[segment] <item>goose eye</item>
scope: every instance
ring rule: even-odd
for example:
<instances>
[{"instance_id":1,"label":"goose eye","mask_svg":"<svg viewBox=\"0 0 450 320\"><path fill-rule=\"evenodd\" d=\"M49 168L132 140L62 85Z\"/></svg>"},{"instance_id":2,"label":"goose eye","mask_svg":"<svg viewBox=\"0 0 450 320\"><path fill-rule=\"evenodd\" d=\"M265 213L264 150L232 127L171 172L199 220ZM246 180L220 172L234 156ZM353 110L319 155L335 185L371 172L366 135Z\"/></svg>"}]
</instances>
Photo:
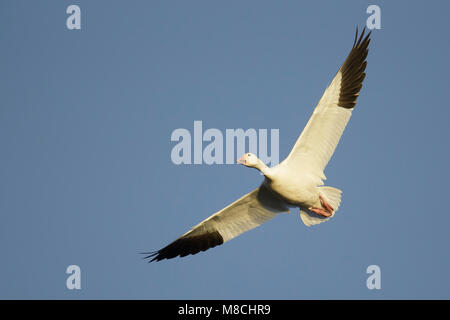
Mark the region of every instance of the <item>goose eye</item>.
<instances>
[{"instance_id":1,"label":"goose eye","mask_svg":"<svg viewBox=\"0 0 450 320\"><path fill-rule=\"evenodd\" d=\"M246 155L250 157L252 155L250 154Z\"/></svg>"}]
</instances>

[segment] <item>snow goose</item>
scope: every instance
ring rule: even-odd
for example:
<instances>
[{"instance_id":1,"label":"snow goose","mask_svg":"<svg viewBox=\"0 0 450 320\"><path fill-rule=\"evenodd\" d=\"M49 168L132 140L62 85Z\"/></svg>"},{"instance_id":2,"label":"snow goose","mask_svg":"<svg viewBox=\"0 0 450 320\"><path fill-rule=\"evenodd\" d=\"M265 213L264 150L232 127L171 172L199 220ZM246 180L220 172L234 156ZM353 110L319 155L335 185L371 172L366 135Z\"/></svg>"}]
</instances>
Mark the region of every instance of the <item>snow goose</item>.
<instances>
[{"instance_id":1,"label":"snow goose","mask_svg":"<svg viewBox=\"0 0 450 320\"><path fill-rule=\"evenodd\" d=\"M206 219L165 247L155 252L151 252L146 258L156 261L195 254L224 243L247 231L259 226L283 212L289 212L290 207L300 207L300 216L305 225L309 226L321 223L333 217L341 202L341 191L335 187L324 186L323 180L325 180L324 170L331 157L350 118L365 77L366 60L370 38L370 31L364 38L365 28L359 37L357 29L353 46L347 58L328 87L314 110L312 115L287 158L279 164L271 168L267 167L256 155L249 153L243 155L237 162L248 167L256 168L264 174L265 178L262 185Z\"/></svg>"}]
</instances>

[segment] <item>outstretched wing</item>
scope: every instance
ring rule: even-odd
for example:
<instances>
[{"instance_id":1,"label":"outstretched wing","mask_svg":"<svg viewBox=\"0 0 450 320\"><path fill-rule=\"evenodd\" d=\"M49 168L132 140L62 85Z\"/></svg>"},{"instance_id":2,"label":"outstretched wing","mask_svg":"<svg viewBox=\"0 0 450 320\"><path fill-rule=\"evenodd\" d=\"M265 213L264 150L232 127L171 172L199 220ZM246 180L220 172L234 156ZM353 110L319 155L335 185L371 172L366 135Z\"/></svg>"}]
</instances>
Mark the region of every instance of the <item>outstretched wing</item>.
<instances>
[{"instance_id":1,"label":"outstretched wing","mask_svg":"<svg viewBox=\"0 0 450 320\"><path fill-rule=\"evenodd\" d=\"M194 254L222 244L232 239L245 232L255 228L266 222L282 212L288 212L289 210L282 201L277 198L272 192L262 185L225 208L214 214L168 245L160 250L150 254L145 258L152 258L149 262L173 258L178 256L183 257L190 254Z\"/></svg>"},{"instance_id":2,"label":"outstretched wing","mask_svg":"<svg viewBox=\"0 0 450 320\"><path fill-rule=\"evenodd\" d=\"M328 163L333 153L350 118L365 77L366 59L368 52L368 46L370 42L370 32L364 38L365 28L358 39L358 31L357 29L353 46L347 58L326 90L315 109L307 124L287 158L282 162L294 172L306 168L324 179L323 171Z\"/></svg>"}]
</instances>

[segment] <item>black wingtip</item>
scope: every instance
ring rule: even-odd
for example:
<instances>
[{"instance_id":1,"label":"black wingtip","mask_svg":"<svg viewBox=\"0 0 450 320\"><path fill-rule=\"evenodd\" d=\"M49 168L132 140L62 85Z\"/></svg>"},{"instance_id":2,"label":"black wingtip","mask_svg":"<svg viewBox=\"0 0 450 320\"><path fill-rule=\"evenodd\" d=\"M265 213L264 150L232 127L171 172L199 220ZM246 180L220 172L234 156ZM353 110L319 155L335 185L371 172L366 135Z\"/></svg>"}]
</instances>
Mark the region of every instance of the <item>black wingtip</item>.
<instances>
[{"instance_id":1,"label":"black wingtip","mask_svg":"<svg viewBox=\"0 0 450 320\"><path fill-rule=\"evenodd\" d=\"M157 251L145 252L141 252L138 254L145 255L145 256L141 258L148 261L148 263L150 263L154 261L159 261L163 259L159 257L161 249Z\"/></svg>"},{"instance_id":2,"label":"black wingtip","mask_svg":"<svg viewBox=\"0 0 450 320\"><path fill-rule=\"evenodd\" d=\"M354 47L357 41L358 37L358 24L356 27L355 39L354 40L353 47Z\"/></svg>"},{"instance_id":3,"label":"black wingtip","mask_svg":"<svg viewBox=\"0 0 450 320\"><path fill-rule=\"evenodd\" d=\"M359 95L359 92L362 87L362 83L365 77L365 69L367 64L366 60L368 53L368 48L370 41L371 30L366 35L366 26L359 35L358 30L358 26L356 29L355 39L351 50L346 60L340 70L342 75L340 95L338 105L344 108L350 109L354 108L357 99Z\"/></svg>"},{"instance_id":4,"label":"black wingtip","mask_svg":"<svg viewBox=\"0 0 450 320\"><path fill-rule=\"evenodd\" d=\"M201 251L205 251L218 245L224 244L223 238L219 232L214 230L197 235L184 236L176 240L165 247L157 251L142 253L146 255L143 259L148 259L150 264L153 260L157 262L166 259L171 259L177 257L184 257L188 255L192 255L196 254Z\"/></svg>"},{"instance_id":5,"label":"black wingtip","mask_svg":"<svg viewBox=\"0 0 450 320\"><path fill-rule=\"evenodd\" d=\"M369 31L365 37L364 36L366 32L366 27L365 25L361 33L359 34L358 29L358 24L356 27L355 39L354 37L353 47L352 48L358 47L365 43L366 43L366 41L370 42L370 36L372 32L372 30ZM359 35L359 37L357 36Z\"/></svg>"}]
</instances>

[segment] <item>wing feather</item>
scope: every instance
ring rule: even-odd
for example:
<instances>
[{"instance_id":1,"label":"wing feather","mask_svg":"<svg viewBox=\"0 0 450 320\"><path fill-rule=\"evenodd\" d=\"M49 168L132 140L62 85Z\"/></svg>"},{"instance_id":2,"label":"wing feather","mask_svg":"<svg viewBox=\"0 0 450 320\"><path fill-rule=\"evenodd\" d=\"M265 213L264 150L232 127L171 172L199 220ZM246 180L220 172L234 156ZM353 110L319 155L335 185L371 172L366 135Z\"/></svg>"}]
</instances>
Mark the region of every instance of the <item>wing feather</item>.
<instances>
[{"instance_id":1,"label":"wing feather","mask_svg":"<svg viewBox=\"0 0 450 320\"><path fill-rule=\"evenodd\" d=\"M162 249L151 253L145 258L152 258L149 262L173 258L177 256L183 257L190 254L194 254L222 244L232 239L245 232L255 228L268 221L280 213L289 211L285 204L278 198L264 185L247 194L231 204L203 221Z\"/></svg>"},{"instance_id":2,"label":"wing feather","mask_svg":"<svg viewBox=\"0 0 450 320\"><path fill-rule=\"evenodd\" d=\"M313 112L307 124L287 158L282 163L294 171L308 168L308 170L325 179L323 172L330 159L333 154L345 128L350 118L365 77L366 59L368 52L368 46L370 42L370 32L364 37L365 29L358 38L358 30L356 33L354 44L347 58L326 90Z\"/></svg>"}]
</instances>

